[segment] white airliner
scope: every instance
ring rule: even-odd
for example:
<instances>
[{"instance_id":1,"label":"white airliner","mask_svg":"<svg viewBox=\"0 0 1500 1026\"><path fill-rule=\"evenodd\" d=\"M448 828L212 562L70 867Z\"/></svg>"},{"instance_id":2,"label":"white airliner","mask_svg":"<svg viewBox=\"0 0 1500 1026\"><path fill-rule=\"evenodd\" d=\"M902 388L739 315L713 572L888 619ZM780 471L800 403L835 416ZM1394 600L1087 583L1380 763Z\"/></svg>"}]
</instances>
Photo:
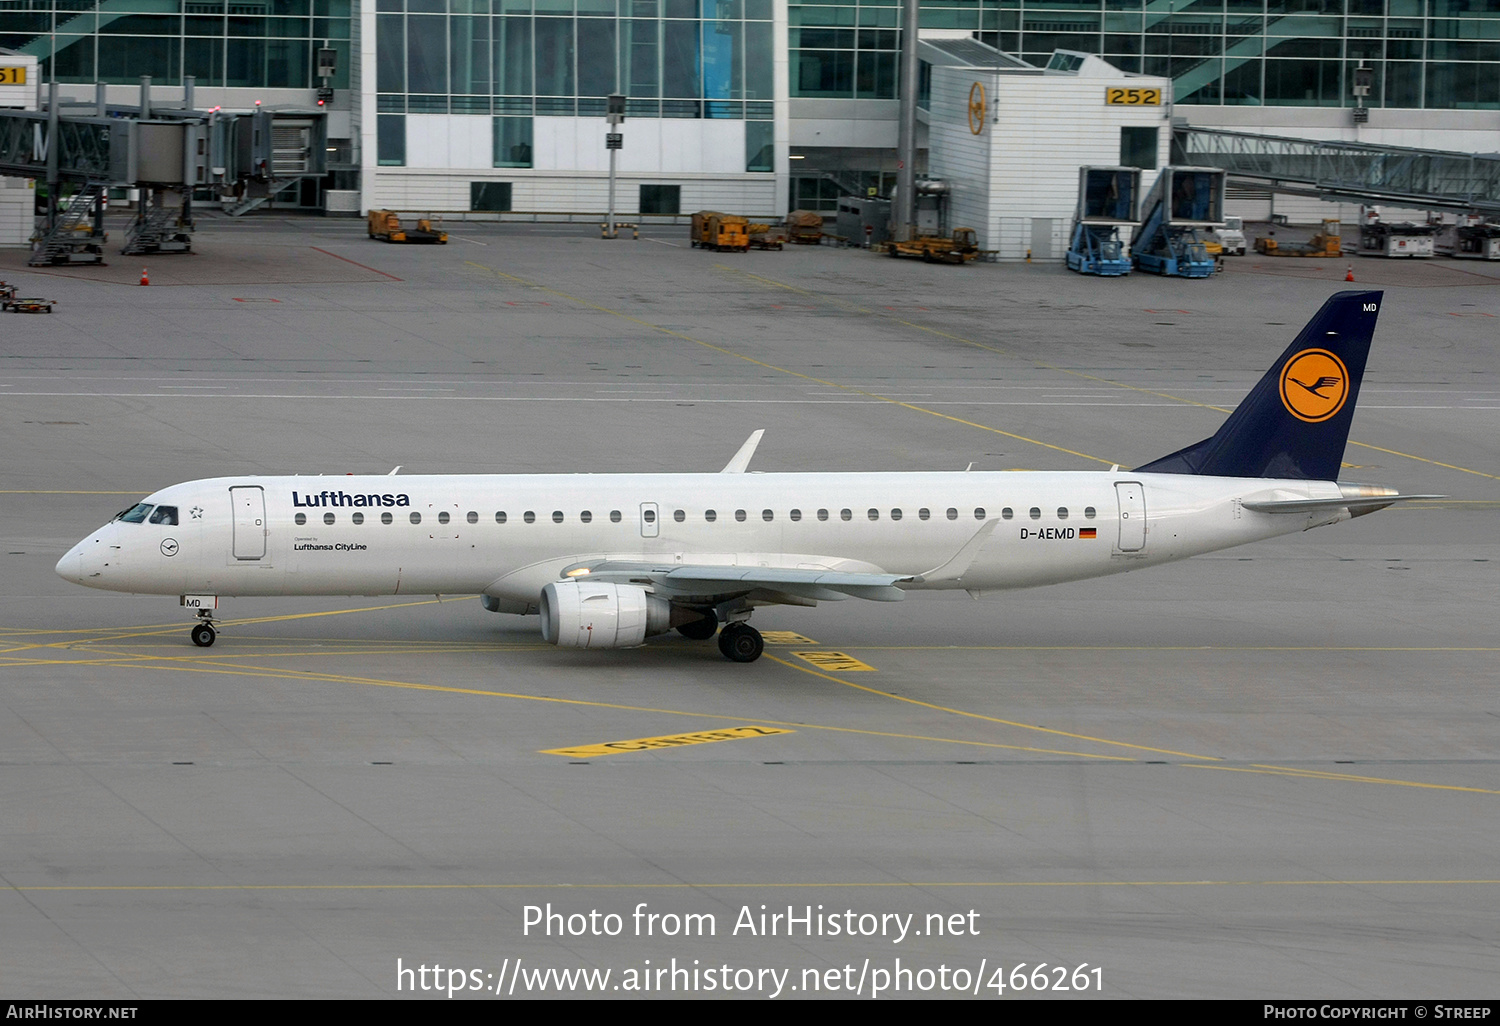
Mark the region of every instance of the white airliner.
<instances>
[{"instance_id":1,"label":"white airliner","mask_svg":"<svg viewBox=\"0 0 1500 1026\"><path fill-rule=\"evenodd\" d=\"M186 482L156 491L74 546L56 565L61 577L90 587L123 592L176 595L199 615L190 636L199 647L214 644L217 600L225 596L479 594L490 611L541 615L541 633L553 645L588 648L628 648L674 628L693 640L717 636L726 658L749 663L762 654L762 637L747 621L755 607L859 598L893 602L919 590L963 589L975 594L1120 573L1357 517L1406 498L1390 488L1336 482L1382 292L1343 292L1330 299L1213 437L1132 471L1084 472L745 474L762 432L755 432L720 474L231 477Z\"/></svg>"}]
</instances>

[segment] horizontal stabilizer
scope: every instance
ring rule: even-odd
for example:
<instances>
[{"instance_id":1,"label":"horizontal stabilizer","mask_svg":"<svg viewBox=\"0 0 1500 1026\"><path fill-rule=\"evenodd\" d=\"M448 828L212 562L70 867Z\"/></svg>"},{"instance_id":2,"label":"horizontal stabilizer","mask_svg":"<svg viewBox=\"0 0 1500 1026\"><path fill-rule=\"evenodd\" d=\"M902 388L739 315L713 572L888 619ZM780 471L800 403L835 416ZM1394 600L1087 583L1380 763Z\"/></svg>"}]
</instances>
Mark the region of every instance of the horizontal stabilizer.
<instances>
[{"instance_id":1,"label":"horizontal stabilizer","mask_svg":"<svg viewBox=\"0 0 1500 1026\"><path fill-rule=\"evenodd\" d=\"M1346 509L1356 516L1375 511L1399 502L1440 499L1445 496L1424 494L1358 497L1342 497L1323 499L1312 499L1245 501L1241 503L1243 508L1257 512L1280 514L1308 513Z\"/></svg>"}]
</instances>

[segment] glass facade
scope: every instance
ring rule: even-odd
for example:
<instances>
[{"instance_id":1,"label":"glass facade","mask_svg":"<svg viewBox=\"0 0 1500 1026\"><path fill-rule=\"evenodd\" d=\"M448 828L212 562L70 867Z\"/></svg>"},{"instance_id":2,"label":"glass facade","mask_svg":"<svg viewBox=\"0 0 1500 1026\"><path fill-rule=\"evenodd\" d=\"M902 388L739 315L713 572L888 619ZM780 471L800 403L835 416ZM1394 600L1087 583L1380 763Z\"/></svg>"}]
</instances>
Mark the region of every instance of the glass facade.
<instances>
[{"instance_id":1,"label":"glass facade","mask_svg":"<svg viewBox=\"0 0 1500 1026\"><path fill-rule=\"evenodd\" d=\"M1500 0L984 0L923 0L921 27L970 30L1004 51L1043 66L1056 48L1099 54L1123 70L1173 77L1177 102L1216 105L1414 107L1436 109L1500 108ZM792 97L895 98L899 15L897 0L848 0L833 5L794 0L789 8ZM1353 70L1362 64L1375 70L1370 96L1359 102L1352 96Z\"/></svg>"},{"instance_id":2,"label":"glass facade","mask_svg":"<svg viewBox=\"0 0 1500 1026\"><path fill-rule=\"evenodd\" d=\"M314 72L315 51L326 43L339 52L337 75L330 85L346 89L349 81L351 0L0 0L0 46L38 56L43 79L69 83L135 84L141 75L150 75L156 84L177 85L189 74L204 87L309 88L321 85Z\"/></svg>"},{"instance_id":3,"label":"glass facade","mask_svg":"<svg viewBox=\"0 0 1500 1026\"><path fill-rule=\"evenodd\" d=\"M605 116L605 96L618 91L628 96L627 117L722 118L769 122L773 118L771 0L377 0L377 106L384 113L489 114L501 119L540 116ZM513 146L508 146L504 166L516 166Z\"/></svg>"}]
</instances>

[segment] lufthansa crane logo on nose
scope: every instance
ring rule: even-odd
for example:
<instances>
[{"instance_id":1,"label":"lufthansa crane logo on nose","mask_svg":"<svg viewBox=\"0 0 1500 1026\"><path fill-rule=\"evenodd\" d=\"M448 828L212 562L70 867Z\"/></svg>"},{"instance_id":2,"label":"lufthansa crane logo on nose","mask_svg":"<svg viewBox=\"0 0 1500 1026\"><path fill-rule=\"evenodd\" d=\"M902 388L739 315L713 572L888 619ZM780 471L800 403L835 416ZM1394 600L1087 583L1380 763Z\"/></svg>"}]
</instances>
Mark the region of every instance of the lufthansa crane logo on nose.
<instances>
[{"instance_id":1,"label":"lufthansa crane logo on nose","mask_svg":"<svg viewBox=\"0 0 1500 1026\"><path fill-rule=\"evenodd\" d=\"M1310 423L1318 423L1330 419L1340 411L1348 395L1348 372L1342 361L1333 353L1323 349L1308 349L1299 352L1286 362L1280 377L1280 394L1285 407L1297 419Z\"/></svg>"},{"instance_id":2,"label":"lufthansa crane logo on nose","mask_svg":"<svg viewBox=\"0 0 1500 1026\"><path fill-rule=\"evenodd\" d=\"M979 82L974 82L971 87L968 104L968 112L969 124L972 134L978 135L983 132L987 108L987 101L984 86Z\"/></svg>"}]
</instances>

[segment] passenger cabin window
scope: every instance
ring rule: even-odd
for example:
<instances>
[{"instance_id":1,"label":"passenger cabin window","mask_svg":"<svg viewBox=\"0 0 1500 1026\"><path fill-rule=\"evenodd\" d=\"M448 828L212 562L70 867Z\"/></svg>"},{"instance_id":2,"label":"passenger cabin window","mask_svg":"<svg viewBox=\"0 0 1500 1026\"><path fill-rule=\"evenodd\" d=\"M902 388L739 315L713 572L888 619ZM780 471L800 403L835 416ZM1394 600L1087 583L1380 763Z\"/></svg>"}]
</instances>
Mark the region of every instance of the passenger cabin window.
<instances>
[{"instance_id":1,"label":"passenger cabin window","mask_svg":"<svg viewBox=\"0 0 1500 1026\"><path fill-rule=\"evenodd\" d=\"M711 523L716 521L717 516L716 511L712 509L707 509L704 514L705 521Z\"/></svg>"},{"instance_id":2,"label":"passenger cabin window","mask_svg":"<svg viewBox=\"0 0 1500 1026\"><path fill-rule=\"evenodd\" d=\"M580 513L580 521L586 524L592 522L592 515L591 511L585 510Z\"/></svg>"},{"instance_id":3,"label":"passenger cabin window","mask_svg":"<svg viewBox=\"0 0 1500 1026\"><path fill-rule=\"evenodd\" d=\"M655 523L657 518L656 511L650 508L643 510L643 519L647 524Z\"/></svg>"},{"instance_id":4,"label":"passenger cabin window","mask_svg":"<svg viewBox=\"0 0 1500 1026\"><path fill-rule=\"evenodd\" d=\"M359 525L363 524L365 517L362 512L355 512L351 515L351 519L354 524Z\"/></svg>"},{"instance_id":5,"label":"passenger cabin window","mask_svg":"<svg viewBox=\"0 0 1500 1026\"><path fill-rule=\"evenodd\" d=\"M871 508L867 510L867 516L870 521L878 521L879 517L879 510L875 508Z\"/></svg>"},{"instance_id":6,"label":"passenger cabin window","mask_svg":"<svg viewBox=\"0 0 1500 1026\"><path fill-rule=\"evenodd\" d=\"M469 511L466 516L466 519L469 524L477 524L479 517L478 513L475 511Z\"/></svg>"},{"instance_id":7,"label":"passenger cabin window","mask_svg":"<svg viewBox=\"0 0 1500 1026\"><path fill-rule=\"evenodd\" d=\"M497 524L505 524L507 521L507 514L503 511L497 511L495 514L495 520Z\"/></svg>"},{"instance_id":8,"label":"passenger cabin window","mask_svg":"<svg viewBox=\"0 0 1500 1026\"><path fill-rule=\"evenodd\" d=\"M301 512L295 513L294 520L295 524L299 526L306 524L306 514Z\"/></svg>"},{"instance_id":9,"label":"passenger cabin window","mask_svg":"<svg viewBox=\"0 0 1500 1026\"><path fill-rule=\"evenodd\" d=\"M1004 507L1001 512L1001 515L1004 520L1011 520L1014 515L1013 509L1009 507Z\"/></svg>"},{"instance_id":10,"label":"passenger cabin window","mask_svg":"<svg viewBox=\"0 0 1500 1026\"><path fill-rule=\"evenodd\" d=\"M800 509L792 509L789 513L789 518L795 522L799 522L802 518L802 513Z\"/></svg>"},{"instance_id":11,"label":"passenger cabin window","mask_svg":"<svg viewBox=\"0 0 1500 1026\"><path fill-rule=\"evenodd\" d=\"M1057 510L1057 516L1059 520L1064 520L1068 519L1069 511L1067 507L1059 507Z\"/></svg>"},{"instance_id":12,"label":"passenger cabin window","mask_svg":"<svg viewBox=\"0 0 1500 1026\"><path fill-rule=\"evenodd\" d=\"M382 524L388 525L393 523L393 515L389 512L383 512L381 515L381 520Z\"/></svg>"},{"instance_id":13,"label":"passenger cabin window","mask_svg":"<svg viewBox=\"0 0 1500 1026\"><path fill-rule=\"evenodd\" d=\"M157 507L155 511L149 518L149 523L170 526L178 526L178 508L174 506L162 505Z\"/></svg>"},{"instance_id":14,"label":"passenger cabin window","mask_svg":"<svg viewBox=\"0 0 1500 1026\"><path fill-rule=\"evenodd\" d=\"M534 511L526 511L523 515L524 523L531 524L535 522L536 516Z\"/></svg>"},{"instance_id":15,"label":"passenger cabin window","mask_svg":"<svg viewBox=\"0 0 1500 1026\"><path fill-rule=\"evenodd\" d=\"M610 513L609 518L612 523L620 523L622 519L621 511L617 510L612 510Z\"/></svg>"},{"instance_id":16,"label":"passenger cabin window","mask_svg":"<svg viewBox=\"0 0 1500 1026\"><path fill-rule=\"evenodd\" d=\"M827 521L829 518L829 511L826 509L819 509L817 512L817 517L819 521Z\"/></svg>"},{"instance_id":17,"label":"passenger cabin window","mask_svg":"<svg viewBox=\"0 0 1500 1026\"><path fill-rule=\"evenodd\" d=\"M852 520L852 510L848 508L845 508L840 511L840 516L842 520L847 522Z\"/></svg>"},{"instance_id":18,"label":"passenger cabin window","mask_svg":"<svg viewBox=\"0 0 1500 1026\"><path fill-rule=\"evenodd\" d=\"M946 517L951 521L958 519L958 510L955 508L948 508L946 512Z\"/></svg>"},{"instance_id":19,"label":"passenger cabin window","mask_svg":"<svg viewBox=\"0 0 1500 1026\"><path fill-rule=\"evenodd\" d=\"M1041 516L1041 510L1037 507L1031 507L1029 511L1029 515L1032 520L1039 520Z\"/></svg>"},{"instance_id":20,"label":"passenger cabin window","mask_svg":"<svg viewBox=\"0 0 1500 1026\"><path fill-rule=\"evenodd\" d=\"M324 514L323 521L326 525L333 525L336 518L334 512L328 512ZM413 515L417 517L417 514Z\"/></svg>"},{"instance_id":21,"label":"passenger cabin window","mask_svg":"<svg viewBox=\"0 0 1500 1026\"><path fill-rule=\"evenodd\" d=\"M744 522L747 517L746 511L742 509L735 510L735 518L737 522Z\"/></svg>"},{"instance_id":22,"label":"passenger cabin window","mask_svg":"<svg viewBox=\"0 0 1500 1026\"><path fill-rule=\"evenodd\" d=\"M140 503L118 515L117 520L129 523L140 523L145 521L153 506L147 503Z\"/></svg>"},{"instance_id":23,"label":"passenger cabin window","mask_svg":"<svg viewBox=\"0 0 1500 1026\"><path fill-rule=\"evenodd\" d=\"M774 514L772 510L768 509L764 509L762 512L762 517L764 521L769 522L773 520Z\"/></svg>"},{"instance_id":24,"label":"passenger cabin window","mask_svg":"<svg viewBox=\"0 0 1500 1026\"><path fill-rule=\"evenodd\" d=\"M438 522L443 525L450 523L450 517L447 511L440 511L438 515Z\"/></svg>"},{"instance_id":25,"label":"passenger cabin window","mask_svg":"<svg viewBox=\"0 0 1500 1026\"><path fill-rule=\"evenodd\" d=\"M412 524L421 524L421 513L413 511L410 515L409 519Z\"/></svg>"},{"instance_id":26,"label":"passenger cabin window","mask_svg":"<svg viewBox=\"0 0 1500 1026\"><path fill-rule=\"evenodd\" d=\"M902 519L903 515L903 511L899 508L893 508L890 512L890 518L894 521L898 521Z\"/></svg>"},{"instance_id":27,"label":"passenger cabin window","mask_svg":"<svg viewBox=\"0 0 1500 1026\"><path fill-rule=\"evenodd\" d=\"M926 521L930 519L931 513L930 509L924 507L919 509L918 514L919 520Z\"/></svg>"},{"instance_id":28,"label":"passenger cabin window","mask_svg":"<svg viewBox=\"0 0 1500 1026\"><path fill-rule=\"evenodd\" d=\"M552 514L552 519L554 523L560 524L564 522L565 517L563 511L554 511Z\"/></svg>"},{"instance_id":29,"label":"passenger cabin window","mask_svg":"<svg viewBox=\"0 0 1500 1026\"><path fill-rule=\"evenodd\" d=\"M673 516L674 521L678 523L685 523L686 515L684 510L679 509L674 511Z\"/></svg>"},{"instance_id":30,"label":"passenger cabin window","mask_svg":"<svg viewBox=\"0 0 1500 1026\"><path fill-rule=\"evenodd\" d=\"M981 507L974 510L974 516L976 520L984 520L986 517L986 509Z\"/></svg>"},{"instance_id":31,"label":"passenger cabin window","mask_svg":"<svg viewBox=\"0 0 1500 1026\"><path fill-rule=\"evenodd\" d=\"M1086 519L1093 519L1096 517L1097 513L1095 508L1091 506L1085 508L1084 515Z\"/></svg>"}]
</instances>

